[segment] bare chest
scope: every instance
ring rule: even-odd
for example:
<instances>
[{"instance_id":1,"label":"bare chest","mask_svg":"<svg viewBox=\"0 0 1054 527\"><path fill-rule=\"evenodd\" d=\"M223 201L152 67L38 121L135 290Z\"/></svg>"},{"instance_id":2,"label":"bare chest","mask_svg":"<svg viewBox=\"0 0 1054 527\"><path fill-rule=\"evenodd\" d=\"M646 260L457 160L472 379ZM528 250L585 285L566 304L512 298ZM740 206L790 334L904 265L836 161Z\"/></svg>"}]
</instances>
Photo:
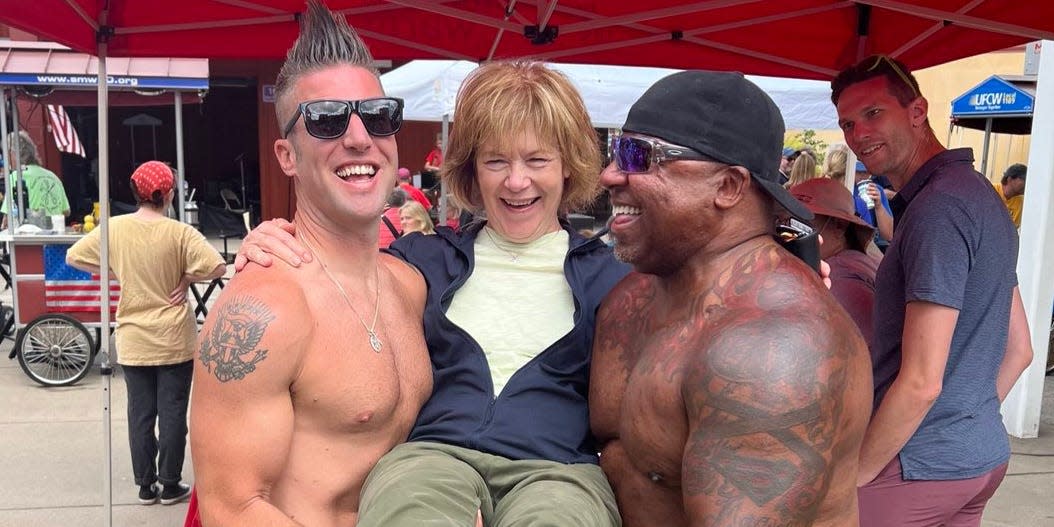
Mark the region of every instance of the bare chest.
<instances>
[{"instance_id":1,"label":"bare chest","mask_svg":"<svg viewBox=\"0 0 1054 527\"><path fill-rule=\"evenodd\" d=\"M629 462L623 466L623 470L632 470L663 486L679 486L682 453L687 437L687 420L681 395L681 385L688 362L702 353L694 343L697 339L687 338L689 329L681 326L664 328L640 335L622 344L627 347L618 353L599 358L594 365L594 383L601 383L605 388L597 390L591 404L599 414L595 419L595 432L601 440L618 438Z\"/></svg>"},{"instance_id":2,"label":"bare chest","mask_svg":"<svg viewBox=\"0 0 1054 527\"><path fill-rule=\"evenodd\" d=\"M382 346L379 352L371 346L369 334L357 320L345 320L341 323L317 328L305 354L301 371L291 388L294 408L298 421L308 420L315 426L335 432L353 432L362 433L392 428L408 430L431 390L431 369L419 322L409 326L417 331L397 330L390 330L391 324L379 325L375 333Z\"/></svg>"}]
</instances>

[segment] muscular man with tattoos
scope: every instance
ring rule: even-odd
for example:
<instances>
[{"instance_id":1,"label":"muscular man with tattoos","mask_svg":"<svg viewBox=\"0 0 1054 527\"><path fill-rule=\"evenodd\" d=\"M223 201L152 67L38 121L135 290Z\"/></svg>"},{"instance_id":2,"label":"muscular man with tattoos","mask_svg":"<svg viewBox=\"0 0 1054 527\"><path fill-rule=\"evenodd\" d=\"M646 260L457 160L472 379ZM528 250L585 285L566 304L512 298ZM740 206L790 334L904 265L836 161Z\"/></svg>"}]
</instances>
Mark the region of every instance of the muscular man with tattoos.
<instances>
[{"instance_id":1,"label":"muscular man with tattoos","mask_svg":"<svg viewBox=\"0 0 1054 527\"><path fill-rule=\"evenodd\" d=\"M312 0L302 23L301 34L278 75L276 112L284 128L273 149L284 172L294 180L298 206L295 219L298 234L315 258L297 268L280 263L269 268L250 267L233 278L207 319L201 338L192 405L191 439L202 523L206 525L280 525L347 526L356 524L361 485L377 460L395 445L404 441L431 388L431 372L421 326L426 287L421 276L403 261L377 252L377 224L388 192L395 184L397 149L394 136L401 124L402 100L385 97L369 52L344 20Z\"/></svg>"},{"instance_id":2,"label":"muscular man with tattoos","mask_svg":"<svg viewBox=\"0 0 1054 527\"><path fill-rule=\"evenodd\" d=\"M601 181L609 189L615 214L611 227L618 257L636 270L611 291L600 309L589 394L592 430L603 445L600 463L615 489L625 526L854 526L858 521L855 482L859 450L871 405L870 368L866 345L853 323L813 272L772 240L776 205L805 220L812 215L777 183L784 125L778 109L765 93L738 73L688 71L661 79L632 107L614 149L615 162L604 170Z\"/></svg>"}]
</instances>

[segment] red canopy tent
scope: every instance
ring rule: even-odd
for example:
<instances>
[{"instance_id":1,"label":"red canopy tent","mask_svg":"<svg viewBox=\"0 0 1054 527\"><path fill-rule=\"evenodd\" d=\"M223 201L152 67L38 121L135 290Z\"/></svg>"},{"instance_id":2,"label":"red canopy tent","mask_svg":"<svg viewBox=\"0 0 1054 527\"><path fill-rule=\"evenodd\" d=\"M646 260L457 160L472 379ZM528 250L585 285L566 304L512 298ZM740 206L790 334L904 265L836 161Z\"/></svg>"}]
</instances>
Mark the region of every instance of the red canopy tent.
<instances>
[{"instance_id":1,"label":"red canopy tent","mask_svg":"<svg viewBox=\"0 0 1054 527\"><path fill-rule=\"evenodd\" d=\"M564 62L737 70L752 74L826 79L859 56L879 51L893 55L915 69L1035 40L1054 38L1054 3L1007 0L844 1L824 0L707 0L701 1L655 0L631 2L616 0L449 0L327 0L328 7L345 15L366 39L376 57L398 61L421 58L480 60L527 56ZM297 34L296 17L304 8L304 0L183 0L165 3L122 0L0 0L0 21L93 55L100 40L106 41L110 55L227 58L281 58Z\"/></svg>"}]
</instances>

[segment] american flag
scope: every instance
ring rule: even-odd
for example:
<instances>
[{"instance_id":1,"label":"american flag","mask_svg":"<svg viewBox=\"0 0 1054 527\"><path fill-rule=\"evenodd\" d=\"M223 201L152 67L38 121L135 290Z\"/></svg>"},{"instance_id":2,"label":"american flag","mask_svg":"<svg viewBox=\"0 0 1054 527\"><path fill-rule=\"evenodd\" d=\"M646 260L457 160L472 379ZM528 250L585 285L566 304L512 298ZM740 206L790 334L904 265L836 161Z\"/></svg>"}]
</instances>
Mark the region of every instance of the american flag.
<instances>
[{"instance_id":1,"label":"american flag","mask_svg":"<svg viewBox=\"0 0 1054 527\"><path fill-rule=\"evenodd\" d=\"M99 312L101 308L100 293L100 279L99 275L78 270L66 264L66 255L69 245L44 245L45 294L45 306L48 312ZM120 288L117 280L110 280L110 311L115 313L120 294Z\"/></svg>"},{"instance_id":2,"label":"american flag","mask_svg":"<svg viewBox=\"0 0 1054 527\"><path fill-rule=\"evenodd\" d=\"M48 104L47 109L51 130L56 144L60 151L81 156L86 157L85 149L79 138L76 130L73 126L67 113L61 105L54 105Z\"/></svg>"}]
</instances>

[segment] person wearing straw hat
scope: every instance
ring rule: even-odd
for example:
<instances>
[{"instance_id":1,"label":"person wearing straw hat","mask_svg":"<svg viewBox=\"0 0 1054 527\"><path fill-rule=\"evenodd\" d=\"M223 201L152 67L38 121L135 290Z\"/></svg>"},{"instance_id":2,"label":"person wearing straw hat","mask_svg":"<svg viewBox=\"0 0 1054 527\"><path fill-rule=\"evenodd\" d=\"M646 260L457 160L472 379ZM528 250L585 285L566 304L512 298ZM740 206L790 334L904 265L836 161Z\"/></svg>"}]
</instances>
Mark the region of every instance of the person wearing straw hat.
<instances>
[{"instance_id":1,"label":"person wearing straw hat","mask_svg":"<svg viewBox=\"0 0 1054 527\"><path fill-rule=\"evenodd\" d=\"M187 413L193 369L193 353L196 348L197 326L186 292L191 283L223 277L227 266L218 251L194 227L164 216L172 202L174 177L170 167L159 161L148 161L137 168L131 177L131 187L138 204L137 212L112 218L109 224L109 265L121 286L121 295L117 305L115 338L118 363L122 368L127 389L128 431L134 481L140 488L138 496L140 504L149 505L160 500L163 505L171 505L187 498L191 488L181 482L187 435ZM98 274L101 264L101 229L95 229L73 244L67 252L67 264L82 270ZM164 485L159 491L157 481Z\"/></svg>"},{"instance_id":2,"label":"person wearing straw hat","mask_svg":"<svg viewBox=\"0 0 1054 527\"><path fill-rule=\"evenodd\" d=\"M806 206L815 215L812 225L823 238L820 255L831 267L831 292L850 315L867 342L872 338L872 316L875 288L875 278L880 259L872 253L879 253L876 248L871 251L875 229L856 214L852 195L841 182L826 178L816 178L794 186L789 189L792 195Z\"/></svg>"}]
</instances>

